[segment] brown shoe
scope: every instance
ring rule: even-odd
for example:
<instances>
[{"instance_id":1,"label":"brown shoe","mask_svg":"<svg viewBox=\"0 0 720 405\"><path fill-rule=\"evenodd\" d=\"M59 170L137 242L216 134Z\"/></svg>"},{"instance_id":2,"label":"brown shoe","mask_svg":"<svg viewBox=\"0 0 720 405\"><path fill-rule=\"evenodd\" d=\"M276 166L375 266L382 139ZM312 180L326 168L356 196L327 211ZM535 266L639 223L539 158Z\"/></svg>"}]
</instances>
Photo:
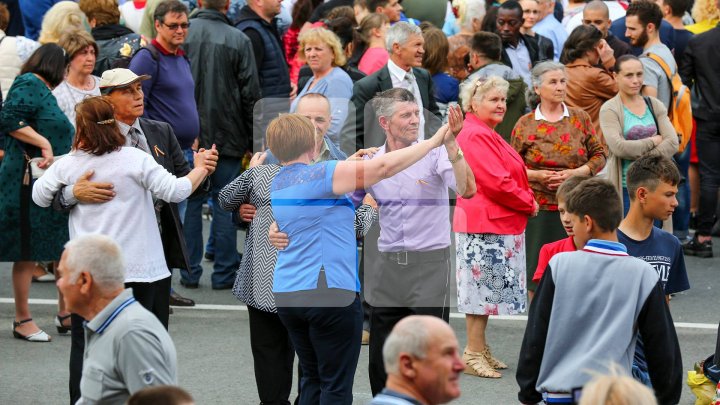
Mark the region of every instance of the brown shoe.
<instances>
[{"instance_id":1,"label":"brown shoe","mask_svg":"<svg viewBox=\"0 0 720 405\"><path fill-rule=\"evenodd\" d=\"M369 331L363 330L362 333L362 339L361 344L364 345L369 345L370 335Z\"/></svg>"},{"instance_id":2,"label":"brown shoe","mask_svg":"<svg viewBox=\"0 0 720 405\"><path fill-rule=\"evenodd\" d=\"M478 376L482 378L501 378L501 374L493 368L485 357L482 352L472 352L466 349L465 350L462 358L466 365L464 373L470 375Z\"/></svg>"},{"instance_id":3,"label":"brown shoe","mask_svg":"<svg viewBox=\"0 0 720 405\"><path fill-rule=\"evenodd\" d=\"M490 350L490 349L489 345L486 345L485 350L483 350L482 354L483 354L490 365L492 367L497 370L498 369L507 369L508 367L507 365L493 356Z\"/></svg>"},{"instance_id":4,"label":"brown shoe","mask_svg":"<svg viewBox=\"0 0 720 405\"><path fill-rule=\"evenodd\" d=\"M185 307L195 306L195 304L194 300L180 296L179 294L174 291L171 291L170 295L169 304L171 306L187 306Z\"/></svg>"}]
</instances>

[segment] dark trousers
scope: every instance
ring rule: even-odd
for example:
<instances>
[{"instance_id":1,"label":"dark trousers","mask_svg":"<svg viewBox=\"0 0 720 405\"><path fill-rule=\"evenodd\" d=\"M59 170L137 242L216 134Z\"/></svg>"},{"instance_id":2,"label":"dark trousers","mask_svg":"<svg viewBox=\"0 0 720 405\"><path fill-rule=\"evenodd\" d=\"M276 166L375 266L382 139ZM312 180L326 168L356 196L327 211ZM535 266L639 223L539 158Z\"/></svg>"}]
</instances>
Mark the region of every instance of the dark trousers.
<instances>
[{"instance_id":1,"label":"dark trousers","mask_svg":"<svg viewBox=\"0 0 720 405\"><path fill-rule=\"evenodd\" d=\"M133 297L145 308L156 315L163 325L168 329L169 311L169 298L171 283L171 276L151 283L125 283L125 288L133 288ZM70 395L70 403L75 404L80 398L81 394L80 389L80 385L82 374L85 343L85 337L83 325L85 319L78 315L72 313L71 322L71 347L69 367L70 371L69 389Z\"/></svg>"},{"instance_id":2,"label":"dark trousers","mask_svg":"<svg viewBox=\"0 0 720 405\"><path fill-rule=\"evenodd\" d=\"M697 120L697 126L696 141L699 163L700 187L700 196L698 216L698 225L697 234L705 236L710 236L715 220L715 216L718 206L718 191L720 187L720 122Z\"/></svg>"},{"instance_id":3,"label":"dark trousers","mask_svg":"<svg viewBox=\"0 0 720 405\"><path fill-rule=\"evenodd\" d=\"M360 300L357 296L352 303L345 307L278 307L278 314L289 333L294 347L299 358L302 371L299 405L349 405L353 403L352 388L361 346L362 324L362 311Z\"/></svg>"},{"instance_id":4,"label":"dark trousers","mask_svg":"<svg viewBox=\"0 0 720 405\"><path fill-rule=\"evenodd\" d=\"M377 395L385 386L387 375L384 368L382 351L385 341L393 328L402 318L412 315L428 315L435 316L449 322L449 295L450 265L449 248L431 252L422 252L421 256L409 251L408 255L380 253L374 269L377 278L370 283L374 287L365 293L371 306L369 354L368 373L373 396Z\"/></svg>"},{"instance_id":5,"label":"dark trousers","mask_svg":"<svg viewBox=\"0 0 720 405\"><path fill-rule=\"evenodd\" d=\"M295 353L287 330L276 313L267 312L248 306L250 333L250 341L254 364L254 370L257 388L260 401L263 405L290 405L289 397L292 389L293 367Z\"/></svg>"}]
</instances>

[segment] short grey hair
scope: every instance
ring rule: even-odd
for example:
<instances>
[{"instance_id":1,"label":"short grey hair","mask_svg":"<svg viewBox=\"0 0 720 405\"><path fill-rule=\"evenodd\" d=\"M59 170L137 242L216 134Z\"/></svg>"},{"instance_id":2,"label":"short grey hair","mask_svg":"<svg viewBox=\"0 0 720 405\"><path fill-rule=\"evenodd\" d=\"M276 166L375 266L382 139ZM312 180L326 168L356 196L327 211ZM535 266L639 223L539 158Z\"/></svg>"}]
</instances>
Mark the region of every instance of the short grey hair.
<instances>
[{"instance_id":1,"label":"short grey hair","mask_svg":"<svg viewBox=\"0 0 720 405\"><path fill-rule=\"evenodd\" d=\"M565 72L565 66L559 62L551 61L545 61L537 64L531 71L531 82L532 86L527 89L526 94L527 106L534 110L540 103L539 95L536 93L535 88L541 86L544 80L544 76L546 73L559 70Z\"/></svg>"},{"instance_id":2,"label":"short grey hair","mask_svg":"<svg viewBox=\"0 0 720 405\"><path fill-rule=\"evenodd\" d=\"M482 21L486 13L485 0L453 0L452 5L457 8L459 17L456 24L462 29L470 30L472 26L473 18Z\"/></svg>"},{"instance_id":3,"label":"short grey hair","mask_svg":"<svg viewBox=\"0 0 720 405\"><path fill-rule=\"evenodd\" d=\"M384 365L387 374L399 374L399 369L398 359L401 353L406 353L423 360L426 356L430 338L427 324L422 317L412 317L414 318L404 320L402 328L395 327L389 335L384 343L382 352Z\"/></svg>"},{"instance_id":4,"label":"short grey hair","mask_svg":"<svg viewBox=\"0 0 720 405\"><path fill-rule=\"evenodd\" d=\"M498 76L490 76L486 77L478 77L472 80L466 80L462 85L460 95L461 105L464 111L467 112L471 110L472 99L477 98L482 99L490 90L497 90L507 95L509 88L509 83L504 79Z\"/></svg>"},{"instance_id":5,"label":"short grey hair","mask_svg":"<svg viewBox=\"0 0 720 405\"><path fill-rule=\"evenodd\" d=\"M122 253L118 244L110 237L98 234L88 234L76 238L65 243L66 255L65 263L69 273L68 275L70 282L76 281L80 273L84 271L91 274L95 283L102 289L108 289L123 288L125 279L125 265Z\"/></svg>"},{"instance_id":6,"label":"short grey hair","mask_svg":"<svg viewBox=\"0 0 720 405\"><path fill-rule=\"evenodd\" d=\"M395 43L402 45L406 43L412 35L417 35L422 36L422 31L418 26L402 21L400 21L392 25L386 32L386 48L388 53L392 53L393 46Z\"/></svg>"},{"instance_id":7,"label":"short grey hair","mask_svg":"<svg viewBox=\"0 0 720 405\"><path fill-rule=\"evenodd\" d=\"M391 117L395 112L398 103L403 102L408 102L417 103L417 102L413 94L408 90L401 88L392 88L379 93L371 100L371 104L375 111L376 117Z\"/></svg>"}]
</instances>

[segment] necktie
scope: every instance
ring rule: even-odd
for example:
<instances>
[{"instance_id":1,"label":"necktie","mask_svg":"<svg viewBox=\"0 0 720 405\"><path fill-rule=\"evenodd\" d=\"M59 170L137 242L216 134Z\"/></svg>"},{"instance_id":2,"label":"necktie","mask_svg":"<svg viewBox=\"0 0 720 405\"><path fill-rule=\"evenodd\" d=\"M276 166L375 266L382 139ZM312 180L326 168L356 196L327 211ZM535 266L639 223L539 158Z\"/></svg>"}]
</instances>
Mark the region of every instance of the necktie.
<instances>
[{"instance_id":1,"label":"necktie","mask_svg":"<svg viewBox=\"0 0 720 405\"><path fill-rule=\"evenodd\" d=\"M131 127L128 133L130 140L130 146L140 149L144 151L150 155L150 149L144 136L135 128Z\"/></svg>"}]
</instances>

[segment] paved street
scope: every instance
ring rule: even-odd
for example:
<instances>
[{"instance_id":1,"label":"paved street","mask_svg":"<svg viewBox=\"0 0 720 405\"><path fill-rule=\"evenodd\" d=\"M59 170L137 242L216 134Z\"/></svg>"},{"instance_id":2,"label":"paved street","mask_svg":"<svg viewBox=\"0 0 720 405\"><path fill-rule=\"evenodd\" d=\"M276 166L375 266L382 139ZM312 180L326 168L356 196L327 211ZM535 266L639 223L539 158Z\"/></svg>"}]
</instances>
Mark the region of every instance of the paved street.
<instances>
[{"instance_id":1,"label":"paved street","mask_svg":"<svg viewBox=\"0 0 720 405\"><path fill-rule=\"evenodd\" d=\"M249 341L248 314L229 291L211 291L209 281L211 262L204 262L205 272L199 290L187 290L179 285L178 275L174 277L173 284L180 293L196 300L200 306L194 309L176 308L170 320L170 331L177 348L180 384L194 396L198 404L258 404ZM40 326L53 336L53 342L48 344L31 344L13 338L11 332L13 313L10 263L0 263L0 404L68 404L67 386L70 337L57 334L52 322L56 309L54 302L56 291L52 283L34 283L31 291L33 316ZM716 249L714 259L686 258L692 289L673 298L671 306L681 345L685 370L691 370L694 362L709 355L715 349L716 326L719 319L717 312L720 283L717 273L720 269L720 250ZM500 380L493 380L464 376L461 381L463 395L454 404L516 404L517 387L513 376L526 321L522 317L513 319L491 319L487 336L497 357L511 365ZM355 404L366 404L371 398L367 374L367 347L363 347L355 379ZM454 313L451 323L459 337L462 348L465 340L463 317ZM694 397L686 386L680 404L694 404Z\"/></svg>"}]
</instances>

